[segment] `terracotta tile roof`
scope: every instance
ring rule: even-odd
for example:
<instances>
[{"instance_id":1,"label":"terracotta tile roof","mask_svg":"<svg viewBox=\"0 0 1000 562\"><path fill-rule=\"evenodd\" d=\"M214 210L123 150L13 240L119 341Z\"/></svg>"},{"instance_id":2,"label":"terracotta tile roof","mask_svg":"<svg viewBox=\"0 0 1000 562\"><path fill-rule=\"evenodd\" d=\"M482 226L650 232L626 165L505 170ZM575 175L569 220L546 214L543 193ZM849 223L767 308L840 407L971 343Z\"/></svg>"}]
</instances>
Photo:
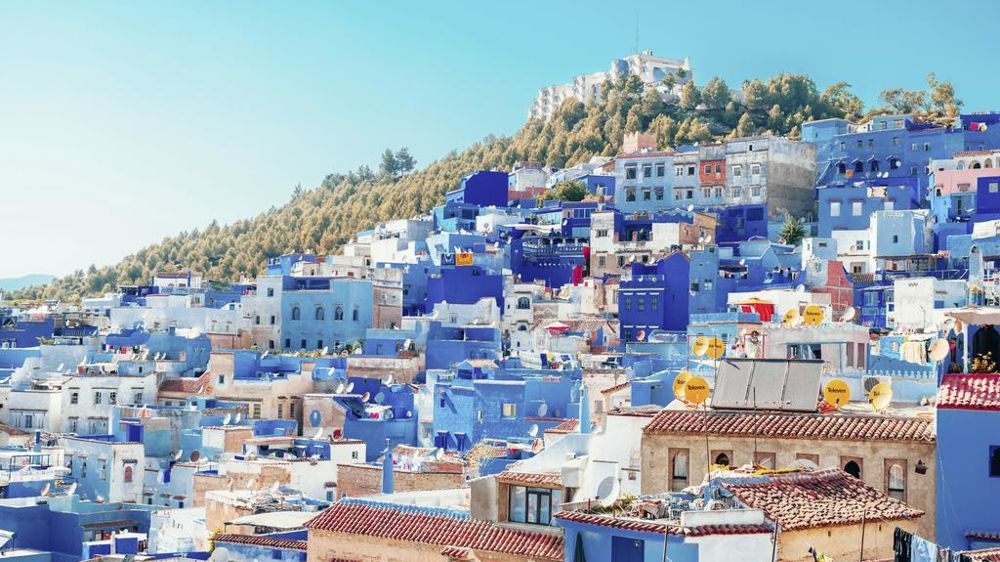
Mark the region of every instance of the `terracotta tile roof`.
<instances>
[{"instance_id":1,"label":"terracotta tile roof","mask_svg":"<svg viewBox=\"0 0 1000 562\"><path fill-rule=\"evenodd\" d=\"M540 473L522 472L507 470L500 473L496 476L497 481L510 484L534 485L553 486L562 486L561 474L555 473Z\"/></svg>"},{"instance_id":2,"label":"terracotta tile roof","mask_svg":"<svg viewBox=\"0 0 1000 562\"><path fill-rule=\"evenodd\" d=\"M732 492L740 502L749 507L763 510L768 519L778 522L783 531L855 524L866 518L868 522L890 521L914 519L924 515L923 511L913 508L901 501L889 497L839 469L826 469L821 471L771 475L743 478L724 478L720 485Z\"/></svg>"},{"instance_id":3,"label":"terracotta tile roof","mask_svg":"<svg viewBox=\"0 0 1000 562\"><path fill-rule=\"evenodd\" d=\"M877 415L855 415L769 412L754 414L749 412L715 411L708 414L708 430L710 434L732 436L767 438L784 438L864 441L935 442L935 433L932 421L926 418ZM645 434L705 434L705 412L662 409L643 430Z\"/></svg>"},{"instance_id":4,"label":"terracotta tile roof","mask_svg":"<svg viewBox=\"0 0 1000 562\"><path fill-rule=\"evenodd\" d=\"M449 546L441 550L441 555L453 560L462 561L469 561L473 560L471 549L461 547Z\"/></svg>"},{"instance_id":5,"label":"terracotta tile roof","mask_svg":"<svg viewBox=\"0 0 1000 562\"><path fill-rule=\"evenodd\" d=\"M305 540L293 540L267 536L235 534L220 534L215 536L213 540L217 543L224 543L250 545L273 548L298 550L305 551L307 544Z\"/></svg>"},{"instance_id":6,"label":"terracotta tile roof","mask_svg":"<svg viewBox=\"0 0 1000 562\"><path fill-rule=\"evenodd\" d=\"M675 522L669 522L661 520L648 520L626 517L617 517L601 514L595 514L573 511L564 511L555 513L554 517L561 520L639 532L646 532L660 534L667 532L674 535L700 536L772 533L772 528L765 524L715 525L708 525L693 527L682 527Z\"/></svg>"},{"instance_id":7,"label":"terracotta tile roof","mask_svg":"<svg viewBox=\"0 0 1000 562\"><path fill-rule=\"evenodd\" d=\"M207 384L211 375L208 371L196 378L188 377L167 379L160 383L159 392L171 392L192 394L197 393L202 386Z\"/></svg>"},{"instance_id":8,"label":"terracotta tile roof","mask_svg":"<svg viewBox=\"0 0 1000 562\"><path fill-rule=\"evenodd\" d=\"M957 554L965 555L975 562L1000 562L1000 548L993 547L985 549L973 550L958 552Z\"/></svg>"},{"instance_id":9,"label":"terracotta tile roof","mask_svg":"<svg viewBox=\"0 0 1000 562\"><path fill-rule=\"evenodd\" d=\"M28 432L14 426L8 425L9 424L0 423L0 431L9 435L10 436L23 436L30 435Z\"/></svg>"},{"instance_id":10,"label":"terracotta tile roof","mask_svg":"<svg viewBox=\"0 0 1000 562\"><path fill-rule=\"evenodd\" d=\"M941 409L954 409L1000 411L1000 374L955 374L943 376L937 407Z\"/></svg>"},{"instance_id":11,"label":"terracotta tile roof","mask_svg":"<svg viewBox=\"0 0 1000 562\"><path fill-rule=\"evenodd\" d=\"M579 426L579 419L571 418L563 422L558 425L545 430L544 432L546 433L565 434L574 432Z\"/></svg>"},{"instance_id":12,"label":"terracotta tile roof","mask_svg":"<svg viewBox=\"0 0 1000 562\"><path fill-rule=\"evenodd\" d=\"M622 383L609 387L600 391L602 395L603 394L611 394L627 388L630 386L630 380Z\"/></svg>"},{"instance_id":13,"label":"terracotta tile roof","mask_svg":"<svg viewBox=\"0 0 1000 562\"><path fill-rule=\"evenodd\" d=\"M528 557L540 560L562 561L564 556L563 538L557 534L510 529L486 521L469 519L467 515L460 516L446 510L433 510L359 500L342 500L325 510L304 525L308 529L354 535L372 536L399 541L438 545L442 547L457 547L509 555Z\"/></svg>"}]
</instances>

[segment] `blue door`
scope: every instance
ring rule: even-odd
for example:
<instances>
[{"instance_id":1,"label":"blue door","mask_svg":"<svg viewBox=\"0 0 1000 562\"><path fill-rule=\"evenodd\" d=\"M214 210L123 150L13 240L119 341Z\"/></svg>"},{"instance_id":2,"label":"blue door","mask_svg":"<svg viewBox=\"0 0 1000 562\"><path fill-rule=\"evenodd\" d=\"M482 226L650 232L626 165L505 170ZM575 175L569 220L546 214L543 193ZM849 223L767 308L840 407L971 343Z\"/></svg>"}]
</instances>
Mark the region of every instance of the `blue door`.
<instances>
[{"instance_id":1,"label":"blue door","mask_svg":"<svg viewBox=\"0 0 1000 562\"><path fill-rule=\"evenodd\" d=\"M624 537L612 536L612 551L611 562L644 562L644 541Z\"/></svg>"}]
</instances>

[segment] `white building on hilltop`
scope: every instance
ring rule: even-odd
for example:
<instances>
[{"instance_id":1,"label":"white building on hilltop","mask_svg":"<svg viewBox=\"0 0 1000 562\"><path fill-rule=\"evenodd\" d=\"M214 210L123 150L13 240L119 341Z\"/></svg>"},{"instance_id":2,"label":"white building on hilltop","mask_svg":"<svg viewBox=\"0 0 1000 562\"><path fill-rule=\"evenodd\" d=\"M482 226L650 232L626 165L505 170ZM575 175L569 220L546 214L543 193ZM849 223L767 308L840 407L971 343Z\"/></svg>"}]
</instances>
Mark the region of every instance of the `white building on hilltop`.
<instances>
[{"instance_id":1,"label":"white building on hilltop","mask_svg":"<svg viewBox=\"0 0 1000 562\"><path fill-rule=\"evenodd\" d=\"M655 88L664 96L678 95L682 86L693 79L693 71L688 57L682 60L655 57L650 49L633 55L613 60L609 71L578 75L570 83L550 86L541 88L529 113L529 118L549 119L565 100L574 98L585 104L592 100L600 100L602 84L608 80L624 76L634 75L639 77L646 89ZM663 81L669 76L673 76L673 85L669 85Z\"/></svg>"}]
</instances>

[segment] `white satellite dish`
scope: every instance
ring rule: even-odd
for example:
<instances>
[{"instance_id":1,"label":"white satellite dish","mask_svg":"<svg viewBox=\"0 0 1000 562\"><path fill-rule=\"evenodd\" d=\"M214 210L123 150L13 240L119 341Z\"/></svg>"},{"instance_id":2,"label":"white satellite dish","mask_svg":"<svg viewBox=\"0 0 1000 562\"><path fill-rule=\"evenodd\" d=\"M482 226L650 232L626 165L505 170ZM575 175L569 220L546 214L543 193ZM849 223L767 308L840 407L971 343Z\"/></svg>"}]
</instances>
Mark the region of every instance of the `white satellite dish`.
<instances>
[{"instance_id":1,"label":"white satellite dish","mask_svg":"<svg viewBox=\"0 0 1000 562\"><path fill-rule=\"evenodd\" d=\"M800 294L806 293L805 292L805 286L803 285L799 285L796 287L796 291Z\"/></svg>"},{"instance_id":2,"label":"white satellite dish","mask_svg":"<svg viewBox=\"0 0 1000 562\"><path fill-rule=\"evenodd\" d=\"M537 424L533 424L529 429L528 431L528 435L532 437L536 437L538 435L539 429L538 425Z\"/></svg>"},{"instance_id":3,"label":"white satellite dish","mask_svg":"<svg viewBox=\"0 0 1000 562\"><path fill-rule=\"evenodd\" d=\"M392 385L394 381L392 376L391 374L387 374L381 381L383 385L388 386Z\"/></svg>"},{"instance_id":4,"label":"white satellite dish","mask_svg":"<svg viewBox=\"0 0 1000 562\"><path fill-rule=\"evenodd\" d=\"M344 394L345 386L344 382L340 382L336 388L335 393L338 394Z\"/></svg>"},{"instance_id":5,"label":"white satellite dish","mask_svg":"<svg viewBox=\"0 0 1000 562\"><path fill-rule=\"evenodd\" d=\"M365 392L362 396L361 399L363 402L367 402L369 401L371 397L369 392Z\"/></svg>"},{"instance_id":6,"label":"white satellite dish","mask_svg":"<svg viewBox=\"0 0 1000 562\"><path fill-rule=\"evenodd\" d=\"M739 265L744 266L746 265L746 260L744 259L740 259L739 261Z\"/></svg>"},{"instance_id":7,"label":"white satellite dish","mask_svg":"<svg viewBox=\"0 0 1000 562\"><path fill-rule=\"evenodd\" d=\"M51 489L51 487L50 483L46 483L43 487L40 493L41 496L48 496Z\"/></svg>"},{"instance_id":8,"label":"white satellite dish","mask_svg":"<svg viewBox=\"0 0 1000 562\"><path fill-rule=\"evenodd\" d=\"M318 440L321 439L324 429L323 427L319 427L313 437L314 440Z\"/></svg>"},{"instance_id":9,"label":"white satellite dish","mask_svg":"<svg viewBox=\"0 0 1000 562\"><path fill-rule=\"evenodd\" d=\"M269 356L270 352L268 351L264 351L261 356L261 358L264 358Z\"/></svg>"},{"instance_id":10,"label":"white satellite dish","mask_svg":"<svg viewBox=\"0 0 1000 562\"><path fill-rule=\"evenodd\" d=\"M229 425L231 422L232 418L232 414L230 413L226 413L223 417L222 421L223 425Z\"/></svg>"},{"instance_id":11,"label":"white satellite dish","mask_svg":"<svg viewBox=\"0 0 1000 562\"><path fill-rule=\"evenodd\" d=\"M355 387L354 382L349 382L351 383L348 383L344 391L348 394L352 393Z\"/></svg>"},{"instance_id":12,"label":"white satellite dish","mask_svg":"<svg viewBox=\"0 0 1000 562\"><path fill-rule=\"evenodd\" d=\"M69 497L70 496L74 495L78 485L77 483L73 483L66 489L66 493Z\"/></svg>"},{"instance_id":13,"label":"white satellite dish","mask_svg":"<svg viewBox=\"0 0 1000 562\"><path fill-rule=\"evenodd\" d=\"M706 244L710 244L712 241L712 235L708 234L710 235L706 235Z\"/></svg>"},{"instance_id":14,"label":"white satellite dish","mask_svg":"<svg viewBox=\"0 0 1000 562\"><path fill-rule=\"evenodd\" d=\"M60 363L57 369L57 372L61 372L63 371L65 366L64 363Z\"/></svg>"},{"instance_id":15,"label":"white satellite dish","mask_svg":"<svg viewBox=\"0 0 1000 562\"><path fill-rule=\"evenodd\" d=\"M690 212L691 212L694 210L694 206L691 204L690 203L687 207L687 211Z\"/></svg>"},{"instance_id":16,"label":"white satellite dish","mask_svg":"<svg viewBox=\"0 0 1000 562\"><path fill-rule=\"evenodd\" d=\"M704 244L705 242L705 237L701 236L698 239L698 243L700 244Z\"/></svg>"},{"instance_id":17,"label":"white satellite dish","mask_svg":"<svg viewBox=\"0 0 1000 562\"><path fill-rule=\"evenodd\" d=\"M242 412L237 412L235 415L234 422L235 424L239 424L242 419Z\"/></svg>"},{"instance_id":18,"label":"white satellite dish","mask_svg":"<svg viewBox=\"0 0 1000 562\"><path fill-rule=\"evenodd\" d=\"M321 350L321 354L323 355L327 355L329 352L329 348L326 346L324 346Z\"/></svg>"},{"instance_id":19,"label":"white satellite dish","mask_svg":"<svg viewBox=\"0 0 1000 562\"><path fill-rule=\"evenodd\" d=\"M174 455L173 460L175 461L179 461L183 455L183 449L179 449Z\"/></svg>"},{"instance_id":20,"label":"white satellite dish","mask_svg":"<svg viewBox=\"0 0 1000 562\"><path fill-rule=\"evenodd\" d=\"M856 309L850 306L845 312L841 319L844 322L851 322L855 318L856 314Z\"/></svg>"},{"instance_id":21,"label":"white satellite dish","mask_svg":"<svg viewBox=\"0 0 1000 562\"><path fill-rule=\"evenodd\" d=\"M375 403L380 404L384 402L385 398L385 394L383 392L379 392L375 395L374 399Z\"/></svg>"},{"instance_id":22,"label":"white satellite dish","mask_svg":"<svg viewBox=\"0 0 1000 562\"><path fill-rule=\"evenodd\" d=\"M620 483L618 479L612 476L608 476L601 481L596 490L596 502L605 507L609 507L617 500L620 493Z\"/></svg>"},{"instance_id":23,"label":"white satellite dish","mask_svg":"<svg viewBox=\"0 0 1000 562\"><path fill-rule=\"evenodd\" d=\"M950 351L950 347L949 343L946 339L940 338L932 342L930 346L928 356L934 361L940 361L946 358Z\"/></svg>"},{"instance_id":24,"label":"white satellite dish","mask_svg":"<svg viewBox=\"0 0 1000 562\"><path fill-rule=\"evenodd\" d=\"M818 465L812 461L808 459L797 459L789 465L789 468L797 468L804 469L810 471L814 471L819 469Z\"/></svg>"},{"instance_id":25,"label":"white satellite dish","mask_svg":"<svg viewBox=\"0 0 1000 562\"><path fill-rule=\"evenodd\" d=\"M546 403L542 402L538 407L538 416L541 417L545 417L548 411L548 407Z\"/></svg>"}]
</instances>

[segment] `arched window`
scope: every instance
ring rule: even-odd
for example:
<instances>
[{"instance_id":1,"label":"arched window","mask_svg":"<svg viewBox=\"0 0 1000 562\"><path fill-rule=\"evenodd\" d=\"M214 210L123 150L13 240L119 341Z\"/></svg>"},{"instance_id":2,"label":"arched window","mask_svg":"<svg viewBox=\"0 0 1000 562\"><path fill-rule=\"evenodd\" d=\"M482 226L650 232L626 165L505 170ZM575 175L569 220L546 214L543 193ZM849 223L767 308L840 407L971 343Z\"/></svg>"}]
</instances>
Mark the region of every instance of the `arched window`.
<instances>
[{"instance_id":1,"label":"arched window","mask_svg":"<svg viewBox=\"0 0 1000 562\"><path fill-rule=\"evenodd\" d=\"M301 312L299 307L295 305L292 309L291 314L292 320L300 320Z\"/></svg>"},{"instance_id":2,"label":"arched window","mask_svg":"<svg viewBox=\"0 0 1000 562\"><path fill-rule=\"evenodd\" d=\"M334 319L334 320L341 321L344 319L344 312L343 307L339 306L337 306L335 310Z\"/></svg>"},{"instance_id":3,"label":"arched window","mask_svg":"<svg viewBox=\"0 0 1000 562\"><path fill-rule=\"evenodd\" d=\"M133 480L133 469L131 465L126 465L124 469L124 483L131 483Z\"/></svg>"},{"instance_id":4,"label":"arched window","mask_svg":"<svg viewBox=\"0 0 1000 562\"><path fill-rule=\"evenodd\" d=\"M859 173L863 173L864 171L864 163L860 161L856 161L854 165L854 172Z\"/></svg>"},{"instance_id":5,"label":"arched window","mask_svg":"<svg viewBox=\"0 0 1000 562\"><path fill-rule=\"evenodd\" d=\"M983 167L986 168L992 168L993 164L992 159L988 158L984 161Z\"/></svg>"},{"instance_id":6,"label":"arched window","mask_svg":"<svg viewBox=\"0 0 1000 562\"><path fill-rule=\"evenodd\" d=\"M724 466L730 466L730 461L729 456L725 453L719 453L715 459L714 464Z\"/></svg>"},{"instance_id":7,"label":"arched window","mask_svg":"<svg viewBox=\"0 0 1000 562\"><path fill-rule=\"evenodd\" d=\"M852 460L845 464L844 471L856 478L861 479L861 469L857 462Z\"/></svg>"},{"instance_id":8,"label":"arched window","mask_svg":"<svg viewBox=\"0 0 1000 562\"><path fill-rule=\"evenodd\" d=\"M897 169L901 167L901 161L897 158L891 158L889 162L890 164L890 168L893 169Z\"/></svg>"},{"instance_id":9,"label":"arched window","mask_svg":"<svg viewBox=\"0 0 1000 562\"><path fill-rule=\"evenodd\" d=\"M522 310L526 310L530 308L530 299L527 297L519 297L517 303L517 309Z\"/></svg>"},{"instance_id":10,"label":"arched window","mask_svg":"<svg viewBox=\"0 0 1000 562\"><path fill-rule=\"evenodd\" d=\"M995 477L1000 476L1000 447L991 447L990 464L990 476Z\"/></svg>"},{"instance_id":11,"label":"arched window","mask_svg":"<svg viewBox=\"0 0 1000 562\"><path fill-rule=\"evenodd\" d=\"M325 310L321 307L317 307L315 310L315 320L324 320L325 318Z\"/></svg>"},{"instance_id":12,"label":"arched window","mask_svg":"<svg viewBox=\"0 0 1000 562\"><path fill-rule=\"evenodd\" d=\"M671 471L671 488L674 492L682 490L688 486L688 472L689 468L688 461L688 453L685 451L681 451L674 454Z\"/></svg>"},{"instance_id":13,"label":"arched window","mask_svg":"<svg viewBox=\"0 0 1000 562\"><path fill-rule=\"evenodd\" d=\"M847 167L845 163L842 162L837 164L837 170L838 174L842 175L846 174Z\"/></svg>"},{"instance_id":14,"label":"arched window","mask_svg":"<svg viewBox=\"0 0 1000 562\"><path fill-rule=\"evenodd\" d=\"M887 473L887 495L901 501L906 501L906 492L905 469L899 463L894 463L889 466Z\"/></svg>"},{"instance_id":15,"label":"arched window","mask_svg":"<svg viewBox=\"0 0 1000 562\"><path fill-rule=\"evenodd\" d=\"M975 161L971 164L970 168L973 169L981 169L981 164L977 161Z\"/></svg>"},{"instance_id":16,"label":"arched window","mask_svg":"<svg viewBox=\"0 0 1000 562\"><path fill-rule=\"evenodd\" d=\"M352 314L352 320L355 322L359 321L359 310L358 308L354 308Z\"/></svg>"},{"instance_id":17,"label":"arched window","mask_svg":"<svg viewBox=\"0 0 1000 562\"><path fill-rule=\"evenodd\" d=\"M878 160L872 160L870 164L870 171L875 172L879 171L880 168Z\"/></svg>"}]
</instances>

